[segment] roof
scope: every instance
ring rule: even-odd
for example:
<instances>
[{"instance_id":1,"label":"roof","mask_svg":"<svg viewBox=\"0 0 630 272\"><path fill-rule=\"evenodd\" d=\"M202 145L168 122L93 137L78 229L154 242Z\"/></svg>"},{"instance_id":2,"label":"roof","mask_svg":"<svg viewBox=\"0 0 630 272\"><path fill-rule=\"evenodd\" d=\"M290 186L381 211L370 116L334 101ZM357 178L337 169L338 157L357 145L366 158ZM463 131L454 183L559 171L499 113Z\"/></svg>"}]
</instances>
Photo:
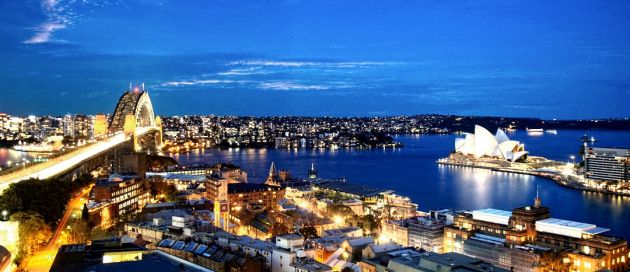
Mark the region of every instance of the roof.
<instances>
[{"instance_id":1,"label":"roof","mask_svg":"<svg viewBox=\"0 0 630 272\"><path fill-rule=\"evenodd\" d=\"M277 191L283 189L281 188L276 186L272 186L264 184L244 183L232 183L228 184L228 194L253 192L268 191Z\"/></svg>"},{"instance_id":2,"label":"roof","mask_svg":"<svg viewBox=\"0 0 630 272\"><path fill-rule=\"evenodd\" d=\"M397 271L401 270L408 271L406 270L427 272L438 271L446 271L477 272L493 271L496 272L505 272L509 271L492 265L479 259L455 253L448 253L440 254L427 252L423 254L398 257L390 260L387 266L389 270Z\"/></svg>"},{"instance_id":3,"label":"roof","mask_svg":"<svg viewBox=\"0 0 630 272\"><path fill-rule=\"evenodd\" d=\"M179 261L174 257L168 257L164 254L156 253L144 254L142 260L134 261L110 263L102 263L89 267L84 271L105 272L124 272L128 271L143 272L168 271L175 271L198 272L212 271L212 270L197 266L183 260Z\"/></svg>"},{"instance_id":4,"label":"roof","mask_svg":"<svg viewBox=\"0 0 630 272\"><path fill-rule=\"evenodd\" d=\"M306 258L302 259L299 259L295 261L294 267L302 269L308 271L316 272L321 271L331 271L332 269L331 267L327 265L312 259Z\"/></svg>"},{"instance_id":5,"label":"roof","mask_svg":"<svg viewBox=\"0 0 630 272\"><path fill-rule=\"evenodd\" d=\"M372 187L360 184L358 184L342 181L336 180L331 181L327 181L316 185L318 187L326 189L345 193L355 195L362 197L370 197L377 196L381 193L387 191L382 189Z\"/></svg>"},{"instance_id":6,"label":"roof","mask_svg":"<svg viewBox=\"0 0 630 272\"><path fill-rule=\"evenodd\" d=\"M389 244L385 244L371 245L369 246L371 247L373 252L376 254L398 250L402 248L400 245L393 243L387 243Z\"/></svg>"},{"instance_id":7,"label":"roof","mask_svg":"<svg viewBox=\"0 0 630 272\"><path fill-rule=\"evenodd\" d=\"M368 237L364 237L353 239L349 239L348 242L351 247L363 246L374 243L374 239L370 236L366 236Z\"/></svg>"},{"instance_id":8,"label":"roof","mask_svg":"<svg viewBox=\"0 0 630 272\"><path fill-rule=\"evenodd\" d=\"M476 210L472 211L473 219L492 223L504 225L508 225L509 219L512 215L512 211L508 211L488 208L486 209Z\"/></svg>"},{"instance_id":9,"label":"roof","mask_svg":"<svg viewBox=\"0 0 630 272\"><path fill-rule=\"evenodd\" d=\"M598 227L596 225L592 224L554 218L549 218L545 219L536 221L536 231L542 232L577 238L582 238L583 234L591 235L595 235L600 234L604 232L609 231L609 229Z\"/></svg>"},{"instance_id":10,"label":"roof","mask_svg":"<svg viewBox=\"0 0 630 272\"><path fill-rule=\"evenodd\" d=\"M331 229L325 230L322 232L322 236L344 236L350 233L357 231L361 231L361 229L357 227L345 227L343 228Z\"/></svg>"},{"instance_id":11,"label":"roof","mask_svg":"<svg viewBox=\"0 0 630 272\"><path fill-rule=\"evenodd\" d=\"M164 178L164 179L173 180L181 180L200 181L204 181L206 180L206 176L204 175L195 175L176 173L168 173Z\"/></svg>"}]
</instances>

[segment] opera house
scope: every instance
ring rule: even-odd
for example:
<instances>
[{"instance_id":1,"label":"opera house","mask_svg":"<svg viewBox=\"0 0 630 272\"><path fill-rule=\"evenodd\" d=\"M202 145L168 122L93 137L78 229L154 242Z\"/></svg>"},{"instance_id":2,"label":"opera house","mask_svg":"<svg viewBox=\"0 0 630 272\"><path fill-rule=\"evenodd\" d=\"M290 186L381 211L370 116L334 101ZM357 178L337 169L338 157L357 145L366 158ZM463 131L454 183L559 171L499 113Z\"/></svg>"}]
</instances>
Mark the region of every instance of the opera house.
<instances>
[{"instance_id":1,"label":"opera house","mask_svg":"<svg viewBox=\"0 0 630 272\"><path fill-rule=\"evenodd\" d=\"M465 138L456 138L455 143L455 151L468 156L473 156L476 158L489 157L498 158L513 162L520 160L524 160L527 156L528 152L524 150L524 144L522 144L518 141L510 140L503 130L497 129L495 136L486 129L478 125L475 125L474 134L469 133L465 133Z\"/></svg>"}]
</instances>

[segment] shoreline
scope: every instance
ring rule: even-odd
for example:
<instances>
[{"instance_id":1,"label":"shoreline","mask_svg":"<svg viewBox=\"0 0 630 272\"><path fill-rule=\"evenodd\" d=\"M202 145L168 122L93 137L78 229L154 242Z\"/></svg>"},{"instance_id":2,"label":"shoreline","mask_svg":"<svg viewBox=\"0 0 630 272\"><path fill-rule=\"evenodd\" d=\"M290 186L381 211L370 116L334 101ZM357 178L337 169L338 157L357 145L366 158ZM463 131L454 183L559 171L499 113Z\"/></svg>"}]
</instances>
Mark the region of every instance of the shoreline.
<instances>
[{"instance_id":1,"label":"shoreline","mask_svg":"<svg viewBox=\"0 0 630 272\"><path fill-rule=\"evenodd\" d=\"M464 163L452 162L447 158L443 158L436 161L438 165L454 166L481 169L485 169L496 172L511 173L527 175L544 178L545 179L550 180L561 186L573 189L587 192L600 193L612 196L630 196L630 193L617 192L606 189L600 189L587 187L578 182L572 181L563 175L549 172L517 170L513 169L507 169L499 167L487 166L478 165L474 163Z\"/></svg>"}]
</instances>

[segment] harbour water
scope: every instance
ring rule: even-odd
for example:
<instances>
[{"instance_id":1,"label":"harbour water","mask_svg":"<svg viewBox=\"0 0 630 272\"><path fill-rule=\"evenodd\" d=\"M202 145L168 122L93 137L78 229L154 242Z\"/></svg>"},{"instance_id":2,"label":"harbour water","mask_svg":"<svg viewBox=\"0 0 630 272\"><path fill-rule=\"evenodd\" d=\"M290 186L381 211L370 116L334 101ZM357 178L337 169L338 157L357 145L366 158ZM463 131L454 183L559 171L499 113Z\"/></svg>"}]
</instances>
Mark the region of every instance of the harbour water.
<instances>
[{"instance_id":1,"label":"harbour water","mask_svg":"<svg viewBox=\"0 0 630 272\"><path fill-rule=\"evenodd\" d=\"M275 162L278 168L288 170L297 177L305 177L310 164L314 162L321 178L331 178L346 177L349 181L394 190L400 194L408 196L423 210L450 208L457 210L464 209L494 208L510 210L515 207L532 204L538 185L543 204L551 208L553 217L591 223L613 230L607 234L630 238L630 197L611 196L597 193L589 193L560 186L549 180L526 175L492 172L488 170L436 165L436 160L449 154L453 149L455 135L402 135L395 138L405 144L404 148L360 150L349 149L327 150L281 149L214 149L198 150L190 153L173 155L181 164L196 163L233 162L249 172L250 182L259 182L265 178L271 161ZM573 154L579 162L578 152L583 131L558 131L558 135L550 134L531 136L522 131L518 131L508 136L524 143L531 154L569 163ZM630 147L630 131L593 131L588 134L597 138L596 146Z\"/></svg>"},{"instance_id":2,"label":"harbour water","mask_svg":"<svg viewBox=\"0 0 630 272\"><path fill-rule=\"evenodd\" d=\"M30 161L34 159L41 158L45 158L50 155L46 153L38 153L24 152L11 149L7 148L0 148L0 168L4 169L4 168L9 166L23 163L26 160Z\"/></svg>"}]
</instances>

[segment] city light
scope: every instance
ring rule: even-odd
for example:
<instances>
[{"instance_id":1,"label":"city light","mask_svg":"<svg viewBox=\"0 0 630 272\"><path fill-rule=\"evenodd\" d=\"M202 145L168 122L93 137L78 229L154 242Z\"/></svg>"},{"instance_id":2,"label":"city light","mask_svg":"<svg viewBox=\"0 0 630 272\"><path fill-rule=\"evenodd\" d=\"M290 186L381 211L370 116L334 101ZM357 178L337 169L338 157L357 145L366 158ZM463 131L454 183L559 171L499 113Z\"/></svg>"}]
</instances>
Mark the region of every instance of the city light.
<instances>
[{"instance_id":1,"label":"city light","mask_svg":"<svg viewBox=\"0 0 630 272\"><path fill-rule=\"evenodd\" d=\"M339 215L335 215L334 217L333 215L333 220L336 226L343 226L344 224L344 219L343 217Z\"/></svg>"}]
</instances>

